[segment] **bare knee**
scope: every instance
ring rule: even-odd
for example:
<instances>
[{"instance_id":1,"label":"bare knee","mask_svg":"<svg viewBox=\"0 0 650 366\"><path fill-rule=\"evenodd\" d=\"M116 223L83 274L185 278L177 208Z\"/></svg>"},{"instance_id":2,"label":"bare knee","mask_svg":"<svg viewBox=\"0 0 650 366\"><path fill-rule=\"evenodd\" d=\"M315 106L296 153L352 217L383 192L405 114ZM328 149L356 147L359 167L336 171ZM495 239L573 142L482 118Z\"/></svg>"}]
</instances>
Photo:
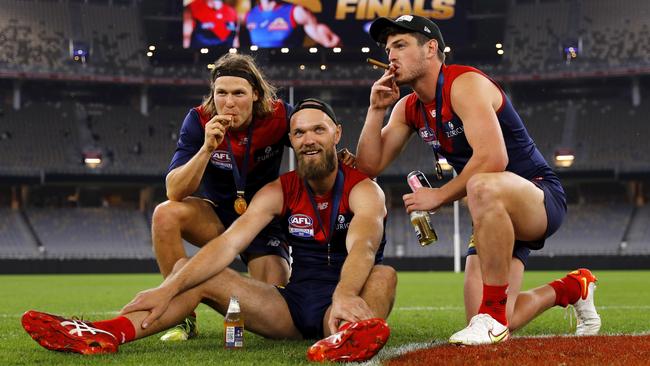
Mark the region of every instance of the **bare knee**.
<instances>
[{"instance_id":1,"label":"bare knee","mask_svg":"<svg viewBox=\"0 0 650 366\"><path fill-rule=\"evenodd\" d=\"M180 259L176 261L174 265L172 270L172 274L176 273L182 269L183 267L189 260L188 258L180 258Z\"/></svg>"},{"instance_id":2,"label":"bare knee","mask_svg":"<svg viewBox=\"0 0 650 366\"><path fill-rule=\"evenodd\" d=\"M152 218L152 224L153 230L157 230L161 229L163 230L180 225L185 215L186 208L184 203L173 201L166 201L156 206L154 210Z\"/></svg>"},{"instance_id":3,"label":"bare knee","mask_svg":"<svg viewBox=\"0 0 650 366\"><path fill-rule=\"evenodd\" d=\"M385 265L375 265L372 270L369 277L369 281L371 281L374 283L381 284L391 291L396 288L397 284L397 275L395 269L389 266Z\"/></svg>"},{"instance_id":4,"label":"bare knee","mask_svg":"<svg viewBox=\"0 0 650 366\"><path fill-rule=\"evenodd\" d=\"M471 177L468 181L466 187L469 208L473 216L482 214L487 209L496 207L501 204L503 187L502 182L494 173L479 173Z\"/></svg>"},{"instance_id":5,"label":"bare knee","mask_svg":"<svg viewBox=\"0 0 650 366\"><path fill-rule=\"evenodd\" d=\"M278 285L285 286L288 282L290 274L290 267L285 259L278 255L251 255L247 265L250 278L273 285Z\"/></svg>"}]
</instances>

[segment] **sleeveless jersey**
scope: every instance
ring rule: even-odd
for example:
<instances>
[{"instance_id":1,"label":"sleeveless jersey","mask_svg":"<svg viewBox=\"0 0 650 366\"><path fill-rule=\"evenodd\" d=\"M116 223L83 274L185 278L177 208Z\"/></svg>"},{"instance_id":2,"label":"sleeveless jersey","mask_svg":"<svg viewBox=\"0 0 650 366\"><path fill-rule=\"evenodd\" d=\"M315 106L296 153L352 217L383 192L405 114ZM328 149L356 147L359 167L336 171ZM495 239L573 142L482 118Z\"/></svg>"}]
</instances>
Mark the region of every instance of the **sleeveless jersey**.
<instances>
[{"instance_id":1,"label":"sleeveless jersey","mask_svg":"<svg viewBox=\"0 0 650 366\"><path fill-rule=\"evenodd\" d=\"M294 16L295 5L283 3L277 3L272 10L263 10L260 5L253 7L246 16L246 26L249 32L252 44L264 48L272 48L294 46L300 45L303 37L302 32L297 30L297 25Z\"/></svg>"},{"instance_id":2,"label":"sleeveless jersey","mask_svg":"<svg viewBox=\"0 0 650 366\"><path fill-rule=\"evenodd\" d=\"M298 175L295 170L284 174L280 177L284 198L284 205L280 217L286 229L285 235L289 244L292 248L291 254L293 261L290 282L294 283L306 280L320 280L330 282L337 282L344 262L347 255L346 240L348 228L353 216L349 206L348 200L350 192L355 185L368 177L354 168L340 164L344 177L344 181L336 224L330 239L330 262L328 266L328 247L325 233L329 231L333 191L314 198L320 212L320 218L323 228L321 229L303 180ZM383 250L385 243L385 234L375 257L375 264L383 262Z\"/></svg>"},{"instance_id":3,"label":"sleeveless jersey","mask_svg":"<svg viewBox=\"0 0 650 366\"><path fill-rule=\"evenodd\" d=\"M459 175L472 155L472 150L466 138L462 121L454 112L451 103L450 91L455 78L466 72L475 72L487 77L484 73L472 67L459 65L443 65L442 71L444 76L444 81L442 95L442 126L438 126L435 117L436 109L435 100L428 104L424 104L429 126L436 136L431 136L427 131L421 108L422 104L415 93L408 94L406 102L405 117L408 125L417 132L424 142L430 146L435 145L434 139L440 144L437 150L450 163ZM557 177L535 145L525 128L522 120L505 94L496 82L492 81L499 89L503 98L502 105L496 113L504 139L509 160L506 170L528 179L557 179Z\"/></svg>"},{"instance_id":4,"label":"sleeveless jersey","mask_svg":"<svg viewBox=\"0 0 650 366\"><path fill-rule=\"evenodd\" d=\"M224 3L219 9L211 8L203 1L194 1L188 5L192 15L195 25L191 41L191 47L196 48L223 45L231 45L236 34L237 20L237 14L234 8L229 5Z\"/></svg>"},{"instance_id":5,"label":"sleeveless jersey","mask_svg":"<svg viewBox=\"0 0 650 366\"><path fill-rule=\"evenodd\" d=\"M252 136L252 144L250 148L245 193L245 198L249 202L254 194L264 185L278 178L284 147L288 142L288 131L289 127L288 116L291 110L289 105L281 101L276 101L274 111L271 116L265 119L255 121ZM212 154L202 178L202 196L216 203L231 207L236 197L236 188L231 157L228 150L225 137L222 142ZM188 162L199 150L204 142L204 127L211 117L204 114L201 107L197 107L190 110L182 125L176 150L168 170L168 172ZM241 174L248 135L248 129L241 131L230 131L226 134L231 138L231 146Z\"/></svg>"}]
</instances>

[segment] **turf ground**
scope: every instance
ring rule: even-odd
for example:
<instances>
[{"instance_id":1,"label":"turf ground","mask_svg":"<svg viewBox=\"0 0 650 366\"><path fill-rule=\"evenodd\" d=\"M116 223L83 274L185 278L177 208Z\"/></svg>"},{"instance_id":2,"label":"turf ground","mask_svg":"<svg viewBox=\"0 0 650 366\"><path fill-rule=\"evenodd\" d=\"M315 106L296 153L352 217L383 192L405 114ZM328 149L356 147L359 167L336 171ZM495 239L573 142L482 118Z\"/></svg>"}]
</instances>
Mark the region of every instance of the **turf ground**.
<instances>
[{"instance_id":1,"label":"turf ground","mask_svg":"<svg viewBox=\"0 0 650 366\"><path fill-rule=\"evenodd\" d=\"M96 320L111 317L140 290L158 285L159 275L130 275L0 275L0 365L92 365L99 364L128 365L196 365L200 364L241 365L297 364L305 363L305 352L311 341L269 341L248 332L244 335L246 347L243 351L227 351L222 348L222 316L202 305L197 312L201 334L198 339L183 343L163 344L154 337L122 346L118 355L86 357L47 351L36 344L24 331L20 325L20 317L25 310L33 309L69 316L76 315L88 320ZM392 336L379 358L384 358L398 350L417 344L434 341L443 342L455 331L464 326L464 311L462 305L462 275L445 272L400 272L395 307L388 321L392 330ZM601 334L650 333L650 292L647 287L650 282L650 271L596 271L599 281L595 302L603 322ZM573 332L564 309L556 307L543 314L516 335L565 335ZM563 276L564 272L527 272L523 289L534 287Z\"/></svg>"}]
</instances>

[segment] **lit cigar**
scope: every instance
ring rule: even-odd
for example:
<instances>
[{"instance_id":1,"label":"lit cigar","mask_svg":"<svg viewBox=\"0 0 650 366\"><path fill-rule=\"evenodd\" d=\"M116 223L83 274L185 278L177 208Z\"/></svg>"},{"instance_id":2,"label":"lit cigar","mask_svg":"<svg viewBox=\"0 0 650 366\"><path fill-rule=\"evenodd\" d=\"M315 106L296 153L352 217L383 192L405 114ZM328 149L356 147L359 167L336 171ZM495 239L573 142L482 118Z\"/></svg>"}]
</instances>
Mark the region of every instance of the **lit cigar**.
<instances>
[{"instance_id":1,"label":"lit cigar","mask_svg":"<svg viewBox=\"0 0 650 366\"><path fill-rule=\"evenodd\" d=\"M385 69L389 69L389 65L385 63L379 61L372 58L367 58L366 61L368 63L375 66Z\"/></svg>"}]
</instances>

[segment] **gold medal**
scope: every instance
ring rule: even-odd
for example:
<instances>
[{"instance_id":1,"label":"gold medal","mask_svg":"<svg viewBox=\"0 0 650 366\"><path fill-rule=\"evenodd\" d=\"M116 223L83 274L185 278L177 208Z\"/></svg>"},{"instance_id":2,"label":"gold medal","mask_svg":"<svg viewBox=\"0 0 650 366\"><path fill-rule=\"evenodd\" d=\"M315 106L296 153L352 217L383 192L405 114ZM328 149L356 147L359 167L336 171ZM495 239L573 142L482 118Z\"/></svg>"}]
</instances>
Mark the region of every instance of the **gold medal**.
<instances>
[{"instance_id":1,"label":"gold medal","mask_svg":"<svg viewBox=\"0 0 650 366\"><path fill-rule=\"evenodd\" d=\"M234 207L235 211L238 215L242 215L246 210L247 208L247 203L243 195L238 195L238 196L234 202Z\"/></svg>"}]
</instances>

